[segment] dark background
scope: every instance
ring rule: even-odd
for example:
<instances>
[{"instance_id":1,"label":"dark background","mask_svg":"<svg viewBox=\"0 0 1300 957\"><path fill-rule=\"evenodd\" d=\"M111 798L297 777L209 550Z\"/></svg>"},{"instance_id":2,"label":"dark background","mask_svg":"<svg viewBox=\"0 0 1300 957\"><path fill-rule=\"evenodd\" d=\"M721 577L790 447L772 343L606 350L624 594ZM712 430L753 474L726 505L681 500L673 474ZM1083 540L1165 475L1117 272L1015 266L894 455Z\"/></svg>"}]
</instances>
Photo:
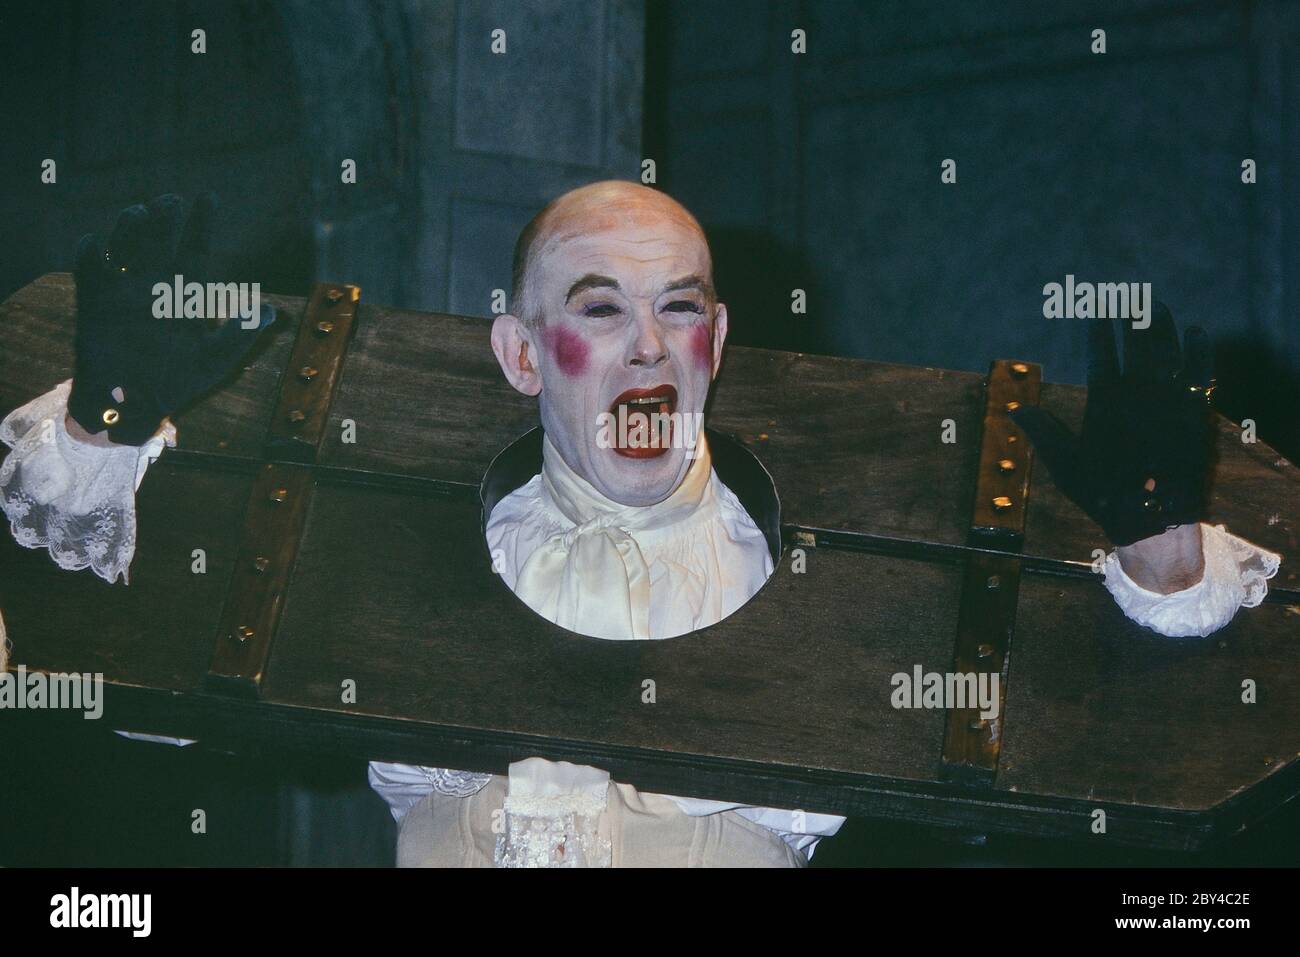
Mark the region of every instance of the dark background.
<instances>
[{"instance_id":1,"label":"dark background","mask_svg":"<svg viewBox=\"0 0 1300 957\"><path fill-rule=\"evenodd\" d=\"M1296 347L1300 242L1300 6L1295 2L950 2L538 0L8 3L0 15L3 193L9 224L0 237L0 297L53 269L68 269L78 236L110 227L117 209L166 191L216 190L228 214L221 237L228 270L277 292L302 293L318 278L359 282L368 302L487 316L493 289L509 289L510 250L519 227L550 197L594 178L638 178L643 157L656 160L659 186L692 208L710 235L735 342L979 371L997 356L1039 360L1051 381L1083 380L1080 324L1042 318L1043 286L1073 273L1080 281L1148 281L1180 322L1206 326L1217 345L1221 411L1255 419L1264 439L1300 459L1300 356ZM40 160L58 161L58 184L40 184ZM190 29L207 30L208 53L190 53ZM808 315L790 314L793 288L807 290ZM504 28L509 53L491 55L488 34ZM790 30L807 31L808 53L790 53ZM357 160L358 183L340 183L342 159ZM940 183L942 159L957 160L957 184ZM1092 29L1105 29L1108 53L1090 53ZM1241 183L1241 160L1257 161L1258 183Z\"/></svg>"},{"instance_id":2,"label":"dark background","mask_svg":"<svg viewBox=\"0 0 1300 957\"><path fill-rule=\"evenodd\" d=\"M734 342L980 371L997 356L1039 360L1052 381L1083 381L1082 323L1042 318L1043 286L1073 273L1080 281L1148 281L1182 324L1199 323L1213 335L1220 380L1215 404L1232 419L1254 418L1261 438L1300 460L1300 364L1296 293L1300 259L1300 3L952 2L533 0L8 3L0 13L0 96L6 120L0 162L5 228L0 234L0 297L50 270L67 270L79 235L109 228L118 209L163 192L217 191L225 212L220 240L226 275L297 295L322 278L360 283L365 301L488 316L493 289L509 289L510 250L520 225L564 189L600 178L638 178L644 157L656 161L657 185L691 208L709 233ZM357 767L317 768L137 745L83 732L23 752L39 771L9 797L27 817L0 816L0 862L381 862L392 857L385 811ZM196 844L160 828L155 801L195 802L172 788L180 777L240 822L244 840ZM882 859L880 848L898 846L899 860L925 859L913 834L853 821L846 838L824 844L821 859ZM103 772L95 781L55 787L71 765L47 757L80 752ZM978 843L936 852L938 859L1001 859ZM1068 863L1078 850L1030 848L1027 859ZM498 26L507 32L508 55L491 55L487 36ZM190 53L190 29L207 30L207 54ZM790 314L793 288L807 290L808 314ZM808 53L789 52L793 28L808 31ZM358 183L340 183L342 159L357 160ZM957 160L957 184L939 182L944 158ZM58 183L40 183L40 162L57 161ZM1241 161L1256 160L1258 183L1241 183ZM1107 31L1107 53L1090 53L1094 28Z\"/></svg>"}]
</instances>

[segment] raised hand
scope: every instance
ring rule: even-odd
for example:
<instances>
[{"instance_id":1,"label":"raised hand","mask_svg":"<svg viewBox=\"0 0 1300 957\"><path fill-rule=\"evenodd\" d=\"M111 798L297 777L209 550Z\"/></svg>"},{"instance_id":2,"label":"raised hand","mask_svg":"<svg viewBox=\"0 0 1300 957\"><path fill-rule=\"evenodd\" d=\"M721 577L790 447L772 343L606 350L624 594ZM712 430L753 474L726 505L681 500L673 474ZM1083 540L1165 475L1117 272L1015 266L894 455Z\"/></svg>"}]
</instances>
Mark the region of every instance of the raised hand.
<instances>
[{"instance_id":1,"label":"raised hand","mask_svg":"<svg viewBox=\"0 0 1300 957\"><path fill-rule=\"evenodd\" d=\"M243 360L261 330L274 321L274 308L263 304L256 328L245 329L237 316L212 329L203 318L158 318L154 316L155 283L171 285L177 274L186 282L205 282L217 201L210 193L197 198L187 218L181 198L170 193L121 211L106 247L93 235L84 236L77 246L75 272L77 314L75 374L68 407L70 417L88 434L106 433L115 444L140 445L150 439L163 420L218 384Z\"/></svg>"},{"instance_id":2,"label":"raised hand","mask_svg":"<svg viewBox=\"0 0 1300 957\"><path fill-rule=\"evenodd\" d=\"M1082 432L1077 438L1058 419L1040 408L1023 406L1010 415L1026 432L1059 488L1103 528L1113 545L1124 546L1204 518L1213 446L1212 416L1208 399L1213 388L1211 347L1205 332L1196 326L1188 328L1181 351L1173 318L1164 304L1156 303L1151 324L1143 330L1124 322L1124 366L1121 370L1110 320L1090 320L1089 339L1088 393Z\"/></svg>"}]
</instances>

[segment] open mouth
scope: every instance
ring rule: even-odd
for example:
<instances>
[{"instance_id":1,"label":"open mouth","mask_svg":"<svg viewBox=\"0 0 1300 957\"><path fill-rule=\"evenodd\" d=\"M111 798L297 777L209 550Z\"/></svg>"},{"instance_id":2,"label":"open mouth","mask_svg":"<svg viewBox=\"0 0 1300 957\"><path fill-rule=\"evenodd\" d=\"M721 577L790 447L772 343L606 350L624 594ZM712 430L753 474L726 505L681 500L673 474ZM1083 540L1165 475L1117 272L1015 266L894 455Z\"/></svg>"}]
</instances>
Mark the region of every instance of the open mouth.
<instances>
[{"instance_id":1,"label":"open mouth","mask_svg":"<svg viewBox=\"0 0 1300 957\"><path fill-rule=\"evenodd\" d=\"M677 391L673 386L665 384L651 388L629 389L615 399L609 410L614 417L616 430L612 449L618 454L630 458L652 458L662 455L670 448L673 435L673 421L677 403Z\"/></svg>"}]
</instances>

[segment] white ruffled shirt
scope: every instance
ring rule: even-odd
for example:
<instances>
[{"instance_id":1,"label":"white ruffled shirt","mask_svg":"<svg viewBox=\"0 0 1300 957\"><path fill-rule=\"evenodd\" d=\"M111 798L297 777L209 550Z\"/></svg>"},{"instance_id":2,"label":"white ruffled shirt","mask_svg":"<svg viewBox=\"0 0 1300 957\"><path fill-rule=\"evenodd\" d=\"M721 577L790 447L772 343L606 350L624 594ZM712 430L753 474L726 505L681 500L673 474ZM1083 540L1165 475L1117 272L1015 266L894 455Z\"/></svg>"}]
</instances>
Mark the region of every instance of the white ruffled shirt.
<instances>
[{"instance_id":1,"label":"white ruffled shirt","mask_svg":"<svg viewBox=\"0 0 1300 957\"><path fill-rule=\"evenodd\" d=\"M610 639L670 639L716 623L743 606L764 584L774 568L767 540L731 490L724 485L713 470L705 436L700 436L701 449L678 490L664 502L643 508L630 508L610 501L570 468L547 438L543 443L543 472L500 500L489 517L486 534L494 565L507 585L543 617L583 634ZM618 583L600 583L602 577L622 579L625 596L629 577L647 579L648 596L620 597ZM608 599L611 604L648 605L638 614L605 614L597 606ZM583 592L573 608L560 608L556 593ZM602 543L603 549L581 561L586 538ZM648 618L648 625L607 626L606 620L622 621L628 618ZM617 546L606 543L610 534L616 536Z\"/></svg>"},{"instance_id":2,"label":"white ruffled shirt","mask_svg":"<svg viewBox=\"0 0 1300 957\"><path fill-rule=\"evenodd\" d=\"M60 568L89 568L110 582L126 577L135 546L134 494L148 466L177 441L169 421L142 447L97 447L73 440L63 426L70 380L14 411L0 423L0 439L13 450L0 466L0 504L20 545L47 548ZM751 598L773 570L764 537L732 492L711 473L707 495L717 505L706 521L688 522L635 537L649 571L651 595L650 634L664 636L680 634L717 622ZM1228 533L1222 526L1201 525L1205 570L1200 583L1178 592L1160 595L1138 586L1123 570L1114 551L1103 562L1104 583L1127 617L1167 637L1205 636L1227 624L1239 608L1259 605L1281 557ZM489 520L488 539L506 583L514 588L521 570L537 548L576 527L546 494L541 474L499 501ZM478 792L492 776L472 772L375 762L369 768L369 781L398 819L432 791L464 798ZM810 855L820 837L836 833L844 817L669 796L685 813L695 816L732 810L778 833L788 844ZM186 740L140 735L144 739L182 744ZM3 657L3 624L0 620L0 661Z\"/></svg>"}]
</instances>

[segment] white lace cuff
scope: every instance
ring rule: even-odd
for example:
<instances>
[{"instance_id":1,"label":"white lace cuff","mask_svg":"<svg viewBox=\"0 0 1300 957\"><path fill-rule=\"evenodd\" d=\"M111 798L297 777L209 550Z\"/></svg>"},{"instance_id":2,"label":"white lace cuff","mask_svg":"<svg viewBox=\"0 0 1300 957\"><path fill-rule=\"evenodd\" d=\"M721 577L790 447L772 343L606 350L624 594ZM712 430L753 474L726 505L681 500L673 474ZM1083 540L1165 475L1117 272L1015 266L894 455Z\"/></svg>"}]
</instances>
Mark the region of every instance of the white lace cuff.
<instances>
[{"instance_id":1,"label":"white lace cuff","mask_svg":"<svg viewBox=\"0 0 1300 957\"><path fill-rule=\"evenodd\" d=\"M1279 555L1260 548L1227 532L1224 527L1201 523L1204 570L1201 581L1187 589L1167 594L1153 592L1135 583L1123 570L1116 550L1107 555L1102 567L1106 587L1127 616L1134 621L1168 637L1205 637L1227 624L1239 608L1259 606L1267 592L1267 580L1276 574L1281 560Z\"/></svg>"},{"instance_id":2,"label":"white lace cuff","mask_svg":"<svg viewBox=\"0 0 1300 957\"><path fill-rule=\"evenodd\" d=\"M176 442L175 427L166 419L156 434L142 446L95 446L74 439L67 433L64 422L71 385L71 379L10 413L0 424L0 440L13 449L0 467L0 502L17 543L30 548L46 547L58 566L75 571L88 567L111 584L120 576L126 582L136 540L134 495L149 465Z\"/></svg>"}]
</instances>

